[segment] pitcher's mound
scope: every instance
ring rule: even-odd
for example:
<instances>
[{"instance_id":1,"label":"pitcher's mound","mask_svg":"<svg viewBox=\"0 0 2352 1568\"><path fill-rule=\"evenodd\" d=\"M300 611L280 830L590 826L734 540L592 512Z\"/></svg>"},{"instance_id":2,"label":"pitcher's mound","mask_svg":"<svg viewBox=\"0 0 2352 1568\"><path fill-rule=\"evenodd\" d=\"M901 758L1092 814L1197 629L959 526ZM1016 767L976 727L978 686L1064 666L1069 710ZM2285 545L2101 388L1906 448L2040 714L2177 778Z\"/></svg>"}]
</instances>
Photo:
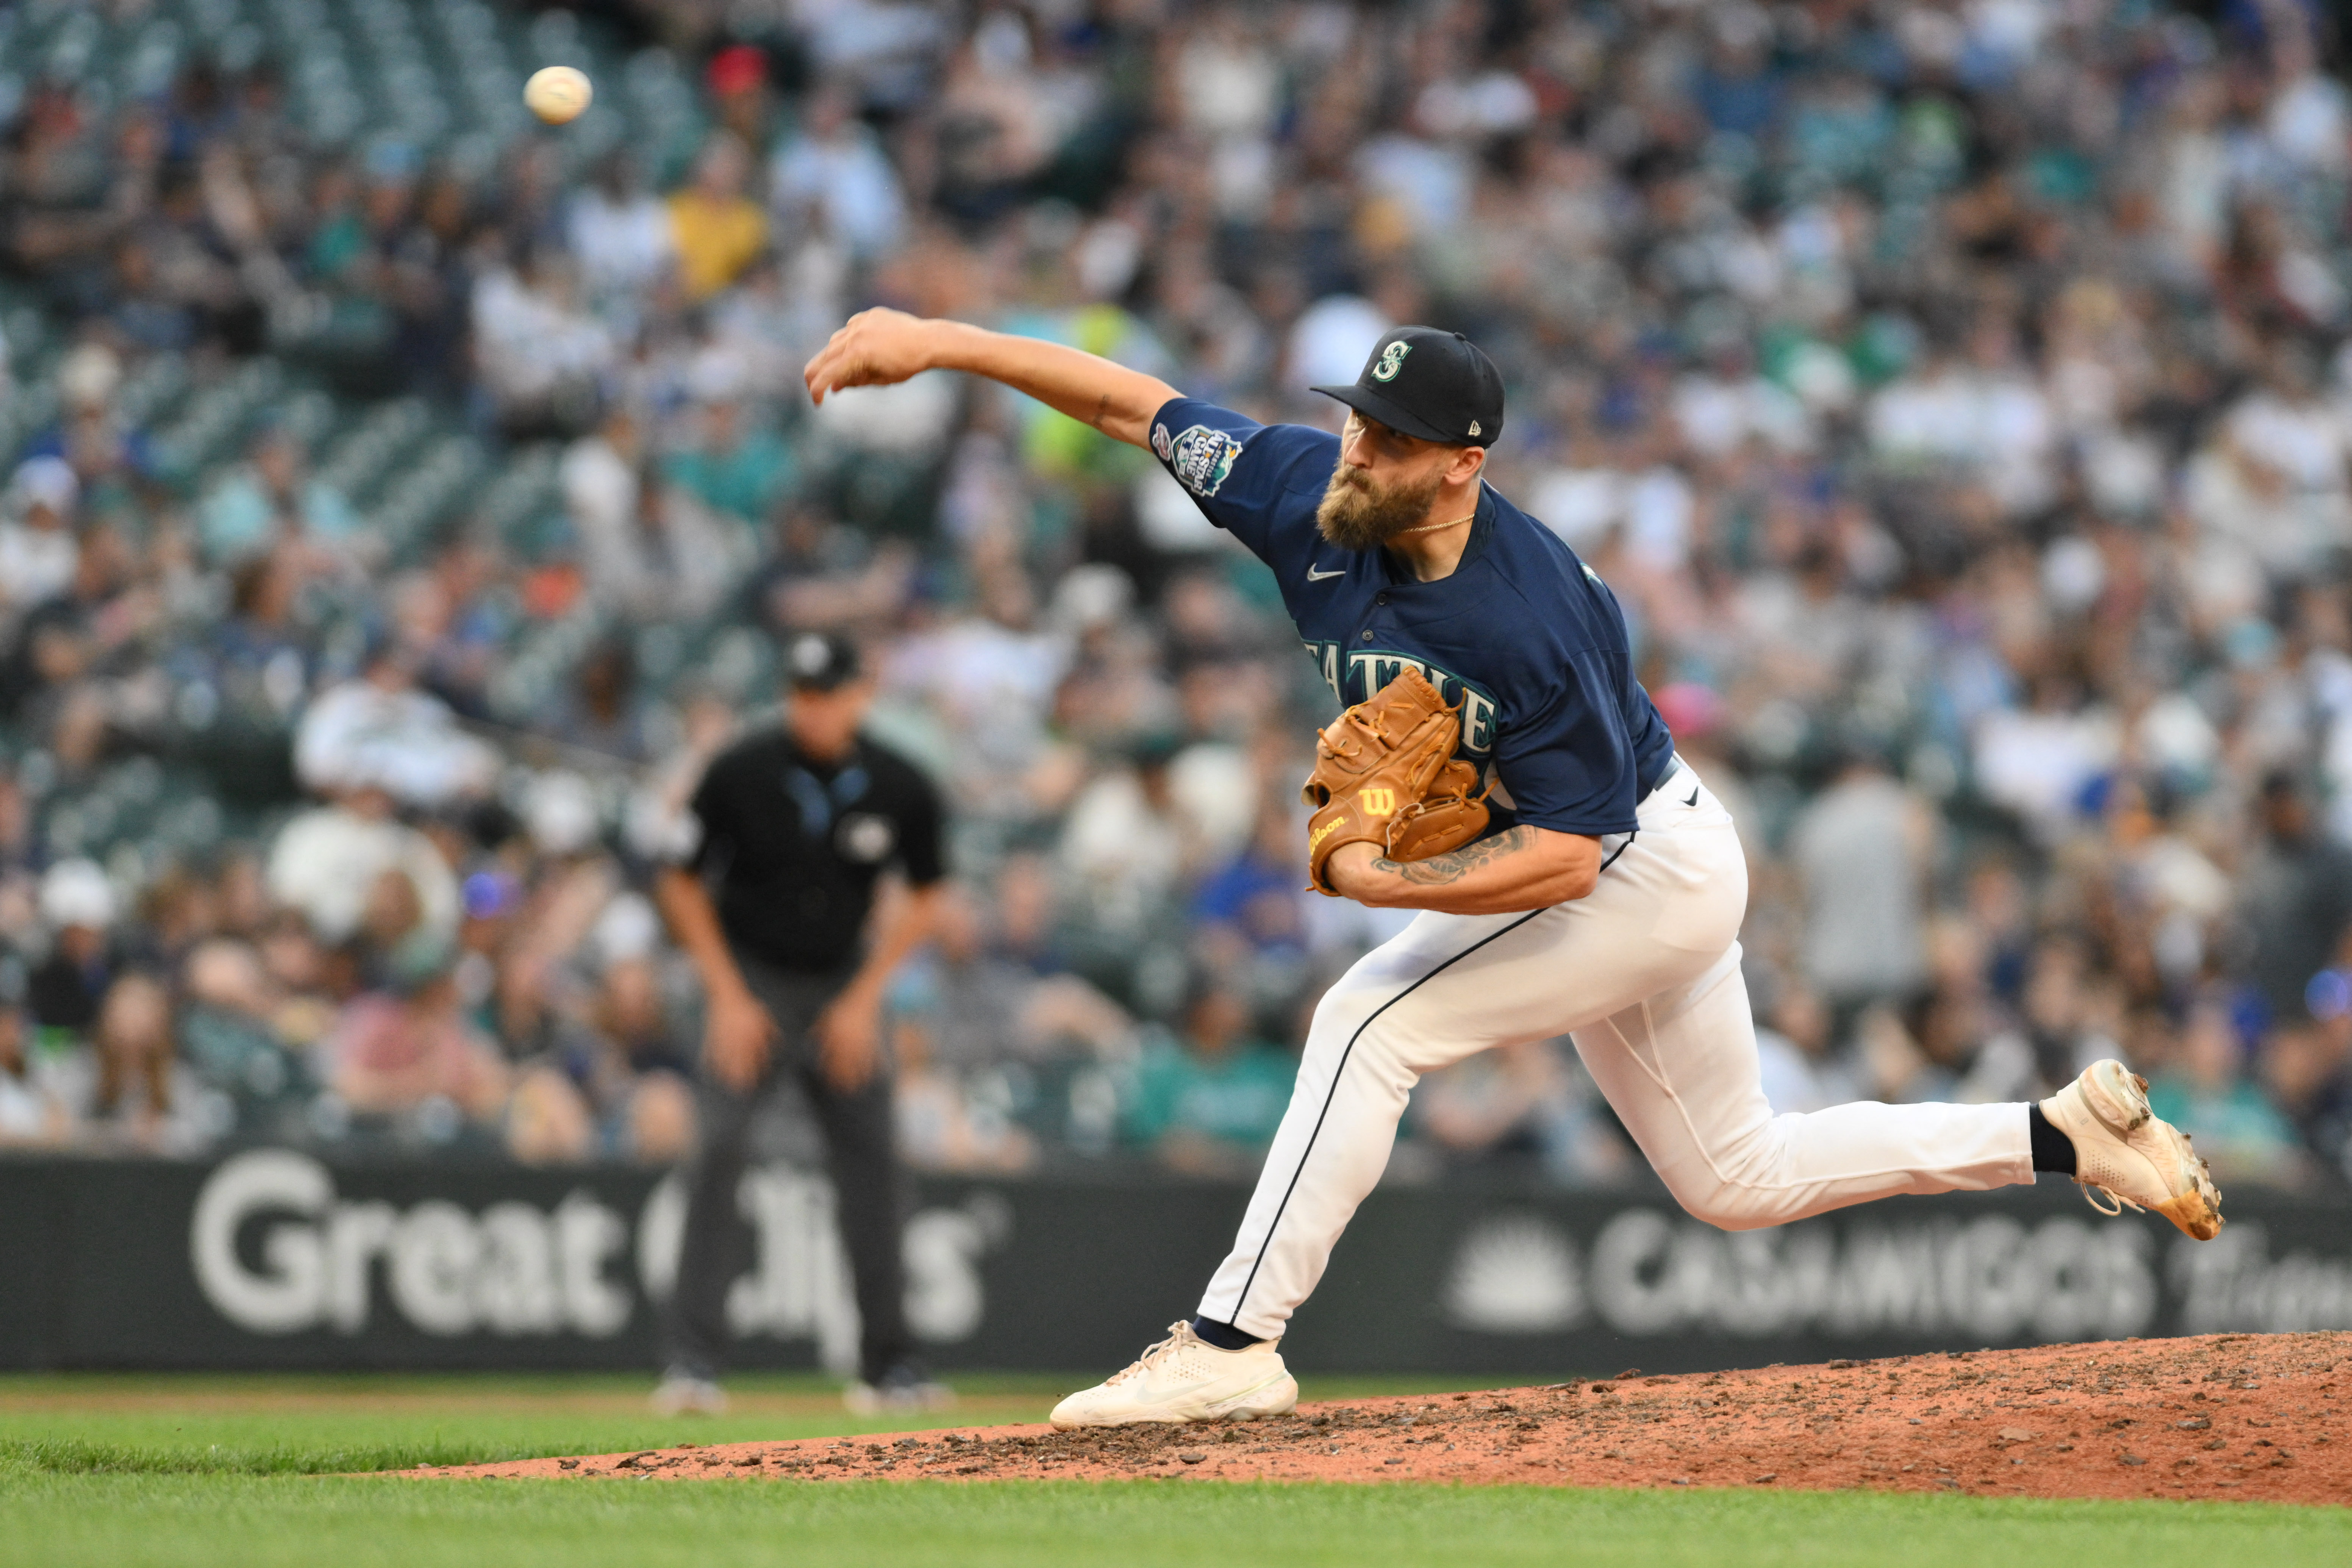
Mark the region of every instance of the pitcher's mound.
<instances>
[{"instance_id":1,"label":"pitcher's mound","mask_svg":"<svg viewBox=\"0 0 2352 1568\"><path fill-rule=\"evenodd\" d=\"M1230 1480L1437 1481L1600 1486L1710 1486L1927 1490L2050 1497L2252 1499L2342 1505L2352 1499L2352 1332L2112 1342L1654 1377L1639 1374L1484 1394L1374 1399L1303 1406L1293 1416L1251 1424L1057 1432L1039 1426L704 1447L403 1472L428 1477L841 1479L1208 1478Z\"/></svg>"}]
</instances>

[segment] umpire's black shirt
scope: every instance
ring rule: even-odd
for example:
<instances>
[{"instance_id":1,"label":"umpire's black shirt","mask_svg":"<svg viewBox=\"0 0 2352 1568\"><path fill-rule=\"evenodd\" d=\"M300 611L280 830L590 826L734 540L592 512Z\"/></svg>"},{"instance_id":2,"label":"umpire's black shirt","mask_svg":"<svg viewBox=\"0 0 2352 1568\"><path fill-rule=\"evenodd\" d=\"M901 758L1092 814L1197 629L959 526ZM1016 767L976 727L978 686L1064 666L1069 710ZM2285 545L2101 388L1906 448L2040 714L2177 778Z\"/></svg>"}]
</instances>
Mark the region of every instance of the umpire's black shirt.
<instances>
[{"instance_id":1,"label":"umpire's black shirt","mask_svg":"<svg viewBox=\"0 0 2352 1568\"><path fill-rule=\"evenodd\" d=\"M835 974L853 967L879 874L895 863L917 888L937 882L942 875L942 812L936 791L913 764L861 736L845 756L825 764L805 757L782 729L766 729L741 739L713 760L690 804L700 835L688 868L716 883L716 905L724 933L740 953L793 973Z\"/></svg>"}]
</instances>

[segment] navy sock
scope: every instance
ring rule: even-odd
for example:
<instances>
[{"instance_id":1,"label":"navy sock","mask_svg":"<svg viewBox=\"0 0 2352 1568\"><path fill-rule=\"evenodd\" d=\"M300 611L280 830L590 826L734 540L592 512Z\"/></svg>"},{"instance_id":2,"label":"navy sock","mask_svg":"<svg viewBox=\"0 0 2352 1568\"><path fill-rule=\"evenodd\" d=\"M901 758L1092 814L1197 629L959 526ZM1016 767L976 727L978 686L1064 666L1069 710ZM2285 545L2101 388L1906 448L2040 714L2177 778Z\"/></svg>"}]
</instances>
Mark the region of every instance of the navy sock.
<instances>
[{"instance_id":1,"label":"navy sock","mask_svg":"<svg viewBox=\"0 0 2352 1568\"><path fill-rule=\"evenodd\" d=\"M1230 1323L1196 1316L1191 1323L1196 1336L1212 1346L1229 1351L1241 1351L1262 1342L1238 1330Z\"/></svg>"},{"instance_id":2,"label":"navy sock","mask_svg":"<svg viewBox=\"0 0 2352 1568\"><path fill-rule=\"evenodd\" d=\"M2077 1173L2077 1158L2072 1141L2050 1122L2037 1103L2030 1103L2028 1109L2032 1167L2037 1172L2050 1172L2072 1176Z\"/></svg>"}]
</instances>

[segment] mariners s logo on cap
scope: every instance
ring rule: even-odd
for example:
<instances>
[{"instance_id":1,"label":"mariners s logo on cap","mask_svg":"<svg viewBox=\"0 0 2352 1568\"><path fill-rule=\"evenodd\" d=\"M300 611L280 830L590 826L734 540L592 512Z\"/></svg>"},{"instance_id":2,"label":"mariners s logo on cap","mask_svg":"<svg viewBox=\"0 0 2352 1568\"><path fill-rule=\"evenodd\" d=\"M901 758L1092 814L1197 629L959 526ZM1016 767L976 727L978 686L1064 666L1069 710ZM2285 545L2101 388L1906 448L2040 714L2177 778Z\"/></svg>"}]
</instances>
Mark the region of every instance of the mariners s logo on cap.
<instances>
[{"instance_id":1,"label":"mariners s logo on cap","mask_svg":"<svg viewBox=\"0 0 2352 1568\"><path fill-rule=\"evenodd\" d=\"M1403 339L1389 342L1382 348L1376 364L1371 373L1374 379L1383 383L1393 381L1412 344Z\"/></svg>"}]
</instances>

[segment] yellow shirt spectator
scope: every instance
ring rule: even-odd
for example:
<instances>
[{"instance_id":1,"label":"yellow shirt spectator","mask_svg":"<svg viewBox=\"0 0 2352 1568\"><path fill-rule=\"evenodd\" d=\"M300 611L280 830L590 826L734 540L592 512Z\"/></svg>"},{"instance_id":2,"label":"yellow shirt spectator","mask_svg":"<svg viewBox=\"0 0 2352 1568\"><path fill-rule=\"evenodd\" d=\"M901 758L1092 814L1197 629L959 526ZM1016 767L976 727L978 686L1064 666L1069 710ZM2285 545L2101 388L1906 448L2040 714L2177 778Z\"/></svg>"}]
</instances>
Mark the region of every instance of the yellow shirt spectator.
<instances>
[{"instance_id":1,"label":"yellow shirt spectator","mask_svg":"<svg viewBox=\"0 0 2352 1568\"><path fill-rule=\"evenodd\" d=\"M766 240L766 216L761 208L743 195L750 169L750 155L740 140L723 131L713 135L697 159L691 184L670 197L668 204L681 279L689 301L702 301L729 286L752 260Z\"/></svg>"},{"instance_id":2,"label":"yellow shirt spectator","mask_svg":"<svg viewBox=\"0 0 2352 1568\"><path fill-rule=\"evenodd\" d=\"M715 198L691 187L670 196L668 205L683 286L689 300L699 301L725 289L744 270L766 242L766 216L756 204L739 196Z\"/></svg>"}]
</instances>

